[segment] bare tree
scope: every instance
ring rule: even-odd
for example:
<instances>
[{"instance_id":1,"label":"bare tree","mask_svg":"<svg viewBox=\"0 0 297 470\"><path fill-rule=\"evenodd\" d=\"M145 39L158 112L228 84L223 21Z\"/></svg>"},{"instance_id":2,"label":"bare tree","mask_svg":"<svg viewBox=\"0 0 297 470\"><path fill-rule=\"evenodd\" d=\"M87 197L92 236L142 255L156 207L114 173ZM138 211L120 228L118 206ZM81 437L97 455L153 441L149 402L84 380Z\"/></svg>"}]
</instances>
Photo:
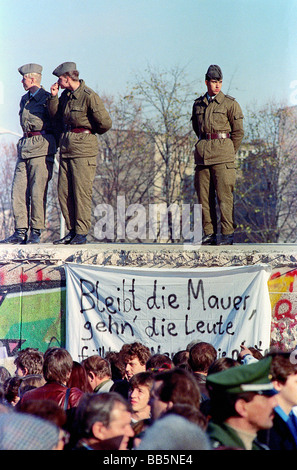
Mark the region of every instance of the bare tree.
<instances>
[{"instance_id":1,"label":"bare tree","mask_svg":"<svg viewBox=\"0 0 297 470\"><path fill-rule=\"evenodd\" d=\"M271 243L295 241L296 223L296 213L297 209L295 184L297 175L296 159L297 155L296 111L291 108L284 108L274 103L269 103L260 109L255 108L247 110L245 122L245 140L240 151L245 150L247 154L240 161L240 172L235 193L235 215L238 226L236 235L237 241L256 243Z\"/></svg>"}]
</instances>

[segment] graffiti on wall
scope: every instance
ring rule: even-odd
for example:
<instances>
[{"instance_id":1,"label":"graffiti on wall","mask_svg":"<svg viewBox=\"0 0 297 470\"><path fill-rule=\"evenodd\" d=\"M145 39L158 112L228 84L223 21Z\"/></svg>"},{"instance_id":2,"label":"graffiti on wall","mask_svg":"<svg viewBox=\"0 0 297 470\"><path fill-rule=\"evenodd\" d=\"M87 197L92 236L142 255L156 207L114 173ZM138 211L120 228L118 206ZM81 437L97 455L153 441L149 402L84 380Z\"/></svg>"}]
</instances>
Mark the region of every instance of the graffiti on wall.
<instances>
[{"instance_id":1,"label":"graffiti on wall","mask_svg":"<svg viewBox=\"0 0 297 470\"><path fill-rule=\"evenodd\" d=\"M10 265L4 265L0 267L0 359L4 360L15 356L18 350L27 347L34 347L44 352L49 346L63 346L65 341L65 281L59 269L42 265L21 263Z\"/></svg>"},{"instance_id":2,"label":"graffiti on wall","mask_svg":"<svg viewBox=\"0 0 297 470\"><path fill-rule=\"evenodd\" d=\"M292 349L296 347L297 341L297 269L282 268L274 271L270 277L268 284L272 308L271 340L272 344L281 349L281 348Z\"/></svg>"},{"instance_id":3,"label":"graffiti on wall","mask_svg":"<svg viewBox=\"0 0 297 470\"><path fill-rule=\"evenodd\" d=\"M0 361L1 365L7 360L13 360L18 350L28 347L35 347L43 352L52 346L65 346L66 288L64 267L50 266L30 262L22 263L6 264L0 266ZM297 269L282 268L273 271L268 283L272 309L271 338L272 343L279 348L294 349L297 343Z\"/></svg>"}]
</instances>

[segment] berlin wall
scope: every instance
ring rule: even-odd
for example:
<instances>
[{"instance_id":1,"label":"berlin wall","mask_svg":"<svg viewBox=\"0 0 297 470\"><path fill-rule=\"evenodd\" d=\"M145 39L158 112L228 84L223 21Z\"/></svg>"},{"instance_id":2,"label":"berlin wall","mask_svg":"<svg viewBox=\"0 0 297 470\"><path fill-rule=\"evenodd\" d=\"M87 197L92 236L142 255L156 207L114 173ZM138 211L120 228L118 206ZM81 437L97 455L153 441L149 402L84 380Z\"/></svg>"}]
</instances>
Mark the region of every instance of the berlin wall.
<instances>
[{"instance_id":1,"label":"berlin wall","mask_svg":"<svg viewBox=\"0 0 297 470\"><path fill-rule=\"evenodd\" d=\"M66 294L65 263L90 264L100 266L171 268L192 269L202 267L211 267L244 266L264 263L271 267L271 273L268 284L272 310L271 343L281 348L294 348L297 343L297 244L275 244L202 247L198 249L187 249L181 244L123 244L117 243L109 244L99 243L80 246L55 246L50 244L32 245L7 245L0 247L0 364L12 370L14 358L18 350L27 347L34 347L44 352L51 346L65 346L66 322Z\"/></svg>"}]
</instances>

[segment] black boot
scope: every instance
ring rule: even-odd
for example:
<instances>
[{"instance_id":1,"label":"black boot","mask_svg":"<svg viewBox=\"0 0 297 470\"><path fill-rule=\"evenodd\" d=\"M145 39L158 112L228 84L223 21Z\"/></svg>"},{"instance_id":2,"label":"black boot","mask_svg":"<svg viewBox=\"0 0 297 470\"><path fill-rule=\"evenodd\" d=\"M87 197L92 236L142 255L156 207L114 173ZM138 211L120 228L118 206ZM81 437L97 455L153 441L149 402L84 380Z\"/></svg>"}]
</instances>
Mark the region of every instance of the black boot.
<instances>
[{"instance_id":1,"label":"black boot","mask_svg":"<svg viewBox=\"0 0 297 470\"><path fill-rule=\"evenodd\" d=\"M202 245L217 245L217 239L216 234L211 234L209 235L205 235L202 239Z\"/></svg>"},{"instance_id":2,"label":"black boot","mask_svg":"<svg viewBox=\"0 0 297 470\"><path fill-rule=\"evenodd\" d=\"M40 243L41 230L39 229L31 229L30 235L27 242L29 244L36 244Z\"/></svg>"},{"instance_id":3,"label":"black boot","mask_svg":"<svg viewBox=\"0 0 297 470\"><path fill-rule=\"evenodd\" d=\"M71 240L75 237L75 232L74 230L70 230L68 234L62 238L53 242L54 245L65 244L70 244Z\"/></svg>"},{"instance_id":4,"label":"black boot","mask_svg":"<svg viewBox=\"0 0 297 470\"><path fill-rule=\"evenodd\" d=\"M0 241L1 244L26 244L27 238L27 229L15 229L15 232L9 237L5 239Z\"/></svg>"},{"instance_id":5,"label":"black boot","mask_svg":"<svg viewBox=\"0 0 297 470\"><path fill-rule=\"evenodd\" d=\"M221 236L220 245L233 245L234 238L234 234L230 234L226 235L222 234Z\"/></svg>"},{"instance_id":6,"label":"black boot","mask_svg":"<svg viewBox=\"0 0 297 470\"><path fill-rule=\"evenodd\" d=\"M77 234L76 234L74 238L70 241L70 245L77 245L84 244L86 243L86 239L87 235Z\"/></svg>"}]
</instances>

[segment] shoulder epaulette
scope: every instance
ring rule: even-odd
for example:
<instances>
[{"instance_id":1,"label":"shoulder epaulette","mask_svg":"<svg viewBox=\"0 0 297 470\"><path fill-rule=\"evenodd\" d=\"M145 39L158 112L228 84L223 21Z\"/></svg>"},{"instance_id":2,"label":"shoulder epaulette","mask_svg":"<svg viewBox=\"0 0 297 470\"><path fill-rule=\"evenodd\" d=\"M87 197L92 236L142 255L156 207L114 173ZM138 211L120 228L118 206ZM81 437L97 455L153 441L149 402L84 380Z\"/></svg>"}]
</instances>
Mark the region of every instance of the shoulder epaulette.
<instances>
[{"instance_id":1,"label":"shoulder epaulette","mask_svg":"<svg viewBox=\"0 0 297 470\"><path fill-rule=\"evenodd\" d=\"M84 93L85 92L89 95L91 95L92 92L91 91L89 88L85 87L84 89Z\"/></svg>"},{"instance_id":2,"label":"shoulder epaulette","mask_svg":"<svg viewBox=\"0 0 297 470\"><path fill-rule=\"evenodd\" d=\"M235 98L230 95L225 95L225 97L231 99L231 100L235 100Z\"/></svg>"}]
</instances>

